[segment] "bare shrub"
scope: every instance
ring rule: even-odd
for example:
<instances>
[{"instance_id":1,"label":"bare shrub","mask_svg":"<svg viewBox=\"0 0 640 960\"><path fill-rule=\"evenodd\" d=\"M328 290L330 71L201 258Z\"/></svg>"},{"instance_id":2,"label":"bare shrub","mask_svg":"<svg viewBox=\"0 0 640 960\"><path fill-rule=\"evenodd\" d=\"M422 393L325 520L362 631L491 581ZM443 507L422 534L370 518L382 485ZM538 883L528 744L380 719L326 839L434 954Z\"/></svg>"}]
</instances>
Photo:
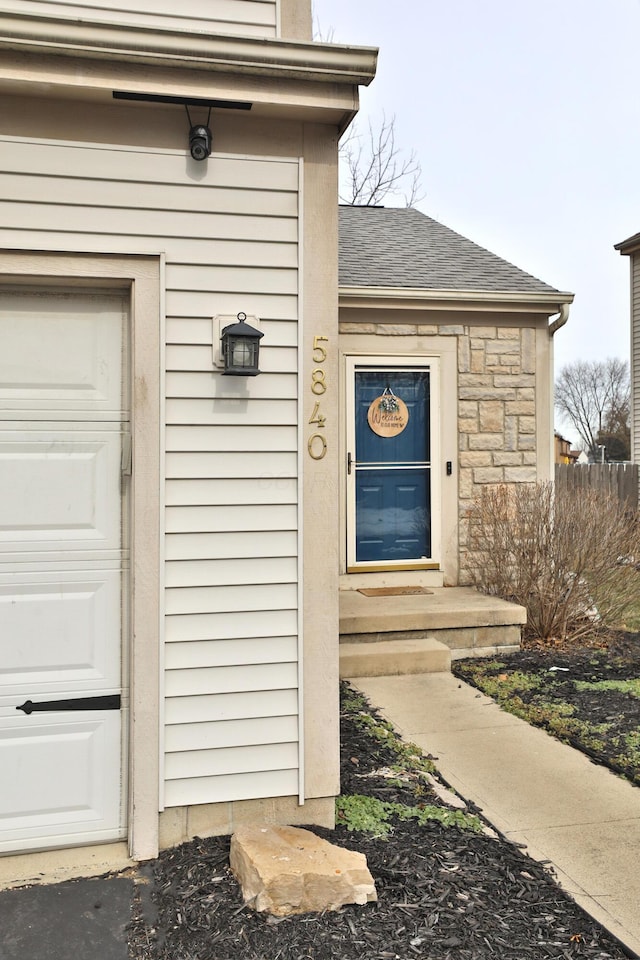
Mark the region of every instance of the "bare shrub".
<instances>
[{"instance_id":1,"label":"bare shrub","mask_svg":"<svg viewBox=\"0 0 640 960\"><path fill-rule=\"evenodd\" d=\"M483 592L522 604L529 611L525 637L547 641L576 639L602 627L621 624L626 611L637 601L639 578L635 563L640 559L640 528L635 516L631 516L618 499L598 491L585 490L578 493L554 488L552 483L488 486L469 511L469 547L468 566L472 581Z\"/></svg>"}]
</instances>

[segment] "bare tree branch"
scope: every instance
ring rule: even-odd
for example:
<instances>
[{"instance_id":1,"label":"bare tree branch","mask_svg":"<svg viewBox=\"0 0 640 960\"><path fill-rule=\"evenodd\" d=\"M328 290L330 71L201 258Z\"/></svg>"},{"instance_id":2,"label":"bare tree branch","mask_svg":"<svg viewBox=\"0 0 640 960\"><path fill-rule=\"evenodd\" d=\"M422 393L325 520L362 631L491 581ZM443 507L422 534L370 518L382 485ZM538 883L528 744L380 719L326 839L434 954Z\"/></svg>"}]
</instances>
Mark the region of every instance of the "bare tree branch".
<instances>
[{"instance_id":1,"label":"bare tree branch","mask_svg":"<svg viewBox=\"0 0 640 960\"><path fill-rule=\"evenodd\" d=\"M335 31L334 27L330 27L325 31L322 27L319 18L313 9L312 20L312 37L314 41L325 43L334 43Z\"/></svg>"},{"instance_id":2,"label":"bare tree branch","mask_svg":"<svg viewBox=\"0 0 640 960\"><path fill-rule=\"evenodd\" d=\"M468 512L468 549L466 564L472 580L483 592L517 602L527 607L526 636L549 642L564 639L576 640L599 627L619 624L637 599L637 574L632 564L621 563L621 558L637 557L640 546L640 525L630 518L625 504L614 495L595 489L567 490L549 483L486 485Z\"/></svg>"},{"instance_id":3,"label":"bare tree branch","mask_svg":"<svg viewBox=\"0 0 640 960\"><path fill-rule=\"evenodd\" d=\"M362 133L357 124L353 124L349 132L339 146L345 177L340 189L340 201L352 205L378 205L388 196L401 197L406 206L412 206L423 197L421 186L421 167L414 151L407 155L395 144L395 116L388 119L385 115L377 128L369 121L366 133Z\"/></svg>"},{"instance_id":4,"label":"bare tree branch","mask_svg":"<svg viewBox=\"0 0 640 960\"><path fill-rule=\"evenodd\" d=\"M599 445L613 446L613 439L620 452L627 451L626 456L616 454L616 458L628 459L630 395L629 364L618 358L609 358L604 361L577 361L563 367L555 384L555 407L570 422L579 435L587 452L595 459Z\"/></svg>"},{"instance_id":5,"label":"bare tree branch","mask_svg":"<svg viewBox=\"0 0 640 960\"><path fill-rule=\"evenodd\" d=\"M352 123L347 134L339 144L340 177L339 200L350 205L378 205L388 196L400 198L406 207L413 206L424 197L421 182L421 167L414 150L407 154L397 147L395 140L395 115L389 119L383 114L381 124L374 126L369 119L366 132L362 132L357 122ZM333 43L335 32L333 28L323 29L314 10L313 17L313 39L327 43Z\"/></svg>"}]
</instances>

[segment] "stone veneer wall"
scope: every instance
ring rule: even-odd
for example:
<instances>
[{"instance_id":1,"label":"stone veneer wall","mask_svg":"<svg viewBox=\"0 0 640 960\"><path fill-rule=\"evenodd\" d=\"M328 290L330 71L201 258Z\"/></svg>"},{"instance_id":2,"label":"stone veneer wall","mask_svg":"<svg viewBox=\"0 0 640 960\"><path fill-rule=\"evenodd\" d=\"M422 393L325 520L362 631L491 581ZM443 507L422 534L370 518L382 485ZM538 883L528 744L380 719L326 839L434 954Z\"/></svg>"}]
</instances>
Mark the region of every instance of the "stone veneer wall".
<instances>
[{"instance_id":1,"label":"stone veneer wall","mask_svg":"<svg viewBox=\"0 0 640 960\"><path fill-rule=\"evenodd\" d=\"M534 329L496 326L470 327L460 327L458 347L459 394L458 401L459 457L460 583L468 582L464 559L467 536L465 518L468 509L485 484L535 482L538 477L537 467L535 399L536 379L536 334Z\"/></svg>"},{"instance_id":2,"label":"stone veneer wall","mask_svg":"<svg viewBox=\"0 0 640 960\"><path fill-rule=\"evenodd\" d=\"M534 482L538 479L536 421L536 331L531 327L455 324L416 324L340 322L340 333L413 338L407 352L416 352L416 338L438 336L456 336L458 345L459 519L459 583L464 584L470 582L465 567L467 536L465 518L470 505L486 484Z\"/></svg>"}]
</instances>

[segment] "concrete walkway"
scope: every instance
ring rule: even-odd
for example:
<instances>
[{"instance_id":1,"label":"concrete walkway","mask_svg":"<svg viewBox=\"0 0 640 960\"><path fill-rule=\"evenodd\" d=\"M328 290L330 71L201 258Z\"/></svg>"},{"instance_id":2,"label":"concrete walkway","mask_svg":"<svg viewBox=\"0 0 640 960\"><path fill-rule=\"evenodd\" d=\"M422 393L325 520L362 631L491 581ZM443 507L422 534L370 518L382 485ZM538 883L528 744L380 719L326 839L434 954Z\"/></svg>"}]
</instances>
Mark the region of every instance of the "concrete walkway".
<instances>
[{"instance_id":1,"label":"concrete walkway","mask_svg":"<svg viewBox=\"0 0 640 960\"><path fill-rule=\"evenodd\" d=\"M351 681L392 724L403 738L419 745L424 752L432 755L443 778L463 797L481 807L485 817L510 840L525 845L530 857L551 862L557 881L582 907L627 946L636 955L640 956L640 789L590 762L584 755L501 710L492 700L448 673L362 678Z\"/></svg>"}]
</instances>

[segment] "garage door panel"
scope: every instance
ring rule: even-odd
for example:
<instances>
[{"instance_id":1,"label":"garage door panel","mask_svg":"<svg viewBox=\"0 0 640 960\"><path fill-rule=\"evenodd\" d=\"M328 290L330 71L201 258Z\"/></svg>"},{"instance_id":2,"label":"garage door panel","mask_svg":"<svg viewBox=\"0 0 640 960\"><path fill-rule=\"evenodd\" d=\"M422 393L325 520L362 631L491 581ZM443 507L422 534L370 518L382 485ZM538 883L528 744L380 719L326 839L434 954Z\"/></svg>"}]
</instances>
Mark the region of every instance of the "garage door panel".
<instances>
[{"instance_id":1,"label":"garage door panel","mask_svg":"<svg viewBox=\"0 0 640 960\"><path fill-rule=\"evenodd\" d=\"M65 549L112 549L120 546L119 500L119 481L121 465L121 431L88 432L87 431L22 434L25 439L17 441L15 433L0 432L0 543L5 549L27 551L54 549L64 545Z\"/></svg>"},{"instance_id":2,"label":"garage door panel","mask_svg":"<svg viewBox=\"0 0 640 960\"><path fill-rule=\"evenodd\" d=\"M57 832L70 839L104 830L105 824L110 824L114 833L121 834L120 782L111 775L112 765L119 766L120 748L120 711L101 711L96 713L54 714L40 720L35 717L0 717L0 766L3 786L0 792L0 832L3 837L3 849L10 850L14 844L23 849L54 844Z\"/></svg>"},{"instance_id":3,"label":"garage door panel","mask_svg":"<svg viewBox=\"0 0 640 960\"><path fill-rule=\"evenodd\" d=\"M63 571L31 575L18 573L9 583L0 583L0 623L7 642L3 643L2 672L0 676L0 697L25 694L29 696L71 689L79 691L120 688L120 651L111 638L119 632L121 576L118 569L106 571Z\"/></svg>"},{"instance_id":4,"label":"garage door panel","mask_svg":"<svg viewBox=\"0 0 640 960\"><path fill-rule=\"evenodd\" d=\"M11 349L1 363L0 409L40 409L49 411L61 408L82 410L86 415L101 410L119 411L122 404L120 371L123 334L124 306L122 294L98 295L85 291L4 291L0 304L0 342L11 344Z\"/></svg>"},{"instance_id":5,"label":"garage door panel","mask_svg":"<svg viewBox=\"0 0 640 960\"><path fill-rule=\"evenodd\" d=\"M125 295L99 289L34 286L20 289L0 286L0 337L7 348L0 352L0 853L119 840L125 833L122 751L122 716L127 714L128 697L122 678L122 629L128 618L122 579L128 572L128 546L123 538L122 481L123 435L129 432L129 389Z\"/></svg>"}]
</instances>

